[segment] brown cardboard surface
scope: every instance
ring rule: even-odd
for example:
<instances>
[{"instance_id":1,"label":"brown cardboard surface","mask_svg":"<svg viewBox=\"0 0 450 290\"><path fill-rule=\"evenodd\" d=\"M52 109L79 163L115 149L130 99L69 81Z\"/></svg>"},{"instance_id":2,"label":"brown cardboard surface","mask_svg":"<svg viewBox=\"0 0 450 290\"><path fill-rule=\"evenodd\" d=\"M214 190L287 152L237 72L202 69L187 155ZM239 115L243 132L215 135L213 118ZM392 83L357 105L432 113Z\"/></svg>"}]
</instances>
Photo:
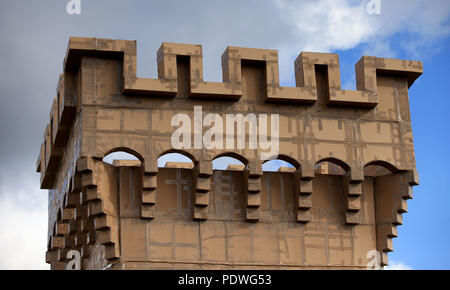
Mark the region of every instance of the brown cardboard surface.
<instances>
[{"instance_id":1,"label":"brown cardboard surface","mask_svg":"<svg viewBox=\"0 0 450 290\"><path fill-rule=\"evenodd\" d=\"M407 211L406 200L412 197L411 186L418 184L409 108L408 89L422 72L422 62L363 56L356 66L357 91L341 90L339 55L307 52L301 53L295 63L296 87L279 87L278 52L274 50L228 47L222 56L223 82L204 82L203 77L202 49L200 45L163 43L158 51L158 79L144 79L136 76L136 41L87 38L71 38L64 63L64 73L60 77L36 167L41 174L41 187L49 190L49 224L47 261L56 269L64 266L66 252L71 248L81 252L83 269L99 269L113 263L112 268L148 269L169 268L230 269L365 268L368 262L367 252L375 249L382 253L382 263L387 264L387 252L392 251L392 239L397 236L396 226L402 223L401 214ZM194 106L202 106L203 114L279 114L279 159L289 162L295 167L280 169L276 172L262 172L261 149L174 149L171 144L172 116L182 112L194 120ZM230 165L228 170L212 170L212 160L225 156L237 158L245 165ZM169 162L159 169L157 159L167 153L181 153L191 159L193 163ZM115 151L125 151L137 157L139 161L114 160L113 165L102 162L103 157Z\"/></svg>"}]
</instances>

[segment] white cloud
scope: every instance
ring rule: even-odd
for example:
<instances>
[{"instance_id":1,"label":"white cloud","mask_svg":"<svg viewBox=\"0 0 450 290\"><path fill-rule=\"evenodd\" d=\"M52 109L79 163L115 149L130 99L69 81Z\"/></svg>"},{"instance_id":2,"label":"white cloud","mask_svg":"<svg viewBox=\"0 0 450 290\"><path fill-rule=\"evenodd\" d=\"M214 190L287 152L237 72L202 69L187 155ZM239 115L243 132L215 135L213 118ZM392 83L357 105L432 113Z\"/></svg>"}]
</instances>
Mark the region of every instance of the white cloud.
<instances>
[{"instance_id":1,"label":"white cloud","mask_svg":"<svg viewBox=\"0 0 450 290\"><path fill-rule=\"evenodd\" d=\"M376 32L376 27L374 18L368 16L363 1L356 4L346 0L330 0L308 1L276 0L275 2L281 13L286 15L286 21L295 27L297 38L302 44L302 49L309 51L321 51L326 52L333 49L347 49L352 48L367 40L369 36Z\"/></svg>"},{"instance_id":2,"label":"white cloud","mask_svg":"<svg viewBox=\"0 0 450 290\"><path fill-rule=\"evenodd\" d=\"M416 51L411 51L410 44L414 44L414 48L431 45L435 41L449 35L450 31L449 19L450 15L450 4L448 0L428 1L413 1L405 0L389 1L381 0L381 14L370 15L365 8L370 1L337 0L300 1L285 0L274 0L276 5L282 14L286 15L285 22L295 30L297 38L289 41L292 47L300 47L304 50L329 52L327 51L352 49L365 43L365 53L377 55L381 53L385 56L395 56L389 38L397 34L407 35L408 40L397 44L396 48L400 48L415 55Z\"/></svg>"},{"instance_id":3,"label":"white cloud","mask_svg":"<svg viewBox=\"0 0 450 290\"><path fill-rule=\"evenodd\" d=\"M391 261L390 261L388 266L383 269L388 270L412 270L412 267L405 264L401 262Z\"/></svg>"},{"instance_id":4,"label":"white cloud","mask_svg":"<svg viewBox=\"0 0 450 290\"><path fill-rule=\"evenodd\" d=\"M0 269L49 269L49 265L45 263L45 257L47 237L47 196L44 191L37 190L36 183L27 181L17 184L15 188L2 184L0 195Z\"/></svg>"}]
</instances>

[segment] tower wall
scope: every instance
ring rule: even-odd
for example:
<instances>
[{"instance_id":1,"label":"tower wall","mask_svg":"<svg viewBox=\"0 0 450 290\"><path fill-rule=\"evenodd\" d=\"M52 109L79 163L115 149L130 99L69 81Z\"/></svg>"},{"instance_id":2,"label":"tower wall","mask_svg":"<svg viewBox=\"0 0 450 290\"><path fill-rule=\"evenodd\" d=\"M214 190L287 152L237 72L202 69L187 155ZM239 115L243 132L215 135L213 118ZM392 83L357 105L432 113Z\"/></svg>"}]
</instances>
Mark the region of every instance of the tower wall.
<instances>
[{"instance_id":1,"label":"tower wall","mask_svg":"<svg viewBox=\"0 0 450 290\"><path fill-rule=\"evenodd\" d=\"M158 79L138 78L136 74L136 42L89 38L71 38L57 90L36 168L41 174L41 188L49 189L49 226L47 261L56 269L65 267L67 251L77 250L81 253L83 269L102 268L108 265L119 268L366 268L368 250L378 250L382 255L381 264L387 265L387 253L392 250L392 238L397 236L396 226L401 224L401 214L407 211L406 200L412 198L411 186L418 184L408 100L408 89L422 73L422 62L363 56L355 66L357 90L341 90L338 55L302 52L295 62L296 87L279 87L277 50L228 47L222 56L223 82L204 82L201 45L163 43L158 52ZM201 107L203 116L217 113L224 121L227 114L266 114L279 116L279 151L268 159L261 158L264 148L251 148L247 130L245 148L196 148L195 107ZM176 127L171 125L173 117L180 112L190 117L193 134L191 148L175 149L170 139ZM193 168L158 168L157 159L165 153L181 153L193 160ZM216 171L212 169L212 160L224 156L234 157L246 165L243 170ZM104 157L115 151L125 151L138 157L139 163L117 162L113 165L102 162ZM271 173L262 171L262 164L273 157L291 163L295 169ZM200 126L200 140L210 127ZM268 138L275 134L269 130Z\"/></svg>"}]
</instances>

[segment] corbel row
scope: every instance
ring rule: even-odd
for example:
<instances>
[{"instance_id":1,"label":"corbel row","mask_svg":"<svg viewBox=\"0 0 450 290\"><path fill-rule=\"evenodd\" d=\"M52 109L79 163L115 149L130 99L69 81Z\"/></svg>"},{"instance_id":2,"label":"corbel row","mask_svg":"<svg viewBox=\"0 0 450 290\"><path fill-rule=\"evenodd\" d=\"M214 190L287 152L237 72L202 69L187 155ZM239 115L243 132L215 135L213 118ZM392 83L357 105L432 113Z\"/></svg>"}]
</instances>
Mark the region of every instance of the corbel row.
<instances>
[{"instance_id":1,"label":"corbel row","mask_svg":"<svg viewBox=\"0 0 450 290\"><path fill-rule=\"evenodd\" d=\"M208 212L209 206L211 185L213 172L211 161L199 161L195 167L193 180L194 188L193 220L208 220ZM245 185L244 192L246 199L246 220L250 222L258 221L260 216L259 211L261 204L261 199L260 195L261 187L262 168L260 162L255 161L248 164L244 172L245 178ZM141 218L147 219L151 219L155 218L156 208L157 172L158 174L157 160L145 160L143 168L143 175L141 207Z\"/></svg>"},{"instance_id":2,"label":"corbel row","mask_svg":"<svg viewBox=\"0 0 450 290\"><path fill-rule=\"evenodd\" d=\"M158 165L157 160L146 159L144 162L143 171L142 189L141 196L141 218L148 219L154 219L156 212L156 199L157 181Z\"/></svg>"},{"instance_id":3,"label":"corbel row","mask_svg":"<svg viewBox=\"0 0 450 290\"><path fill-rule=\"evenodd\" d=\"M309 165L305 162L302 168L297 169L294 173L295 187L297 194L297 221L301 223L309 223L312 219L312 204L313 182L315 175L314 170L314 166ZM352 225L360 224L361 218L360 212L361 206L362 184L364 180L364 171L355 169L351 171L344 179L344 193L346 196L346 213L345 220L347 224Z\"/></svg>"},{"instance_id":4,"label":"corbel row","mask_svg":"<svg viewBox=\"0 0 450 290\"><path fill-rule=\"evenodd\" d=\"M378 177L381 182L389 182L394 190L389 190L378 193L378 200L383 203L385 207L391 209L391 211L387 211L380 208L381 204L378 205L376 220L376 230L378 251L382 253L381 260L382 267L388 265L388 253L393 251L393 240L391 239L398 237L398 233L397 226L402 225L402 214L407 212L407 200L414 198L412 187L419 184L417 175L415 170L409 170L411 171L399 172L391 175Z\"/></svg>"},{"instance_id":5,"label":"corbel row","mask_svg":"<svg viewBox=\"0 0 450 290\"><path fill-rule=\"evenodd\" d=\"M301 169L297 169L294 173L295 185L295 189L297 193L298 198L297 209L297 221L301 223L307 223L311 221L312 217L311 209L312 207L313 178L314 178L314 167L304 165Z\"/></svg>"},{"instance_id":6,"label":"corbel row","mask_svg":"<svg viewBox=\"0 0 450 290\"><path fill-rule=\"evenodd\" d=\"M77 163L77 173L81 174L81 189L82 219L81 238L84 246L82 256L88 253L88 249L86 245L93 246L98 238L100 244L105 245L105 259L112 263L120 257L120 251L118 241L118 217L113 208L108 208L105 202L108 198L109 192L103 192L99 187L99 168L101 161L98 161L91 157L81 157Z\"/></svg>"},{"instance_id":7,"label":"corbel row","mask_svg":"<svg viewBox=\"0 0 450 290\"><path fill-rule=\"evenodd\" d=\"M347 204L345 220L347 224L352 225L356 225L361 223L361 200L363 189L362 185L364 180L364 171L362 167L358 167L354 166L344 177L344 188L346 196L346 204Z\"/></svg>"},{"instance_id":8,"label":"corbel row","mask_svg":"<svg viewBox=\"0 0 450 290\"><path fill-rule=\"evenodd\" d=\"M247 165L244 172L244 195L246 199L246 220L249 222L255 222L259 221L260 217L261 197L260 193L262 189L262 166L259 160L251 160Z\"/></svg>"},{"instance_id":9,"label":"corbel row","mask_svg":"<svg viewBox=\"0 0 450 290\"><path fill-rule=\"evenodd\" d=\"M211 162L207 161L199 161L195 167L194 174L194 197L193 220L207 220L211 186L211 180L213 172ZM262 173L261 163L258 161L253 162L249 162L244 171L244 192L246 203L246 220L250 222L254 222L259 220L260 214L261 198L260 193L262 189L261 181ZM312 219L312 201L314 170L314 166L309 166L304 165L302 169L299 168L294 174L295 182L295 187L297 194L297 221L301 223L309 223ZM361 223L361 216L360 212L361 208L362 183L364 180L364 174L363 169L354 168L344 178L344 192L347 206L345 219L347 224L354 225ZM141 217L151 219L155 218L156 206L157 170L157 161L144 163L141 211Z\"/></svg>"},{"instance_id":10,"label":"corbel row","mask_svg":"<svg viewBox=\"0 0 450 290\"><path fill-rule=\"evenodd\" d=\"M103 193L98 188L98 178L99 162L91 157L83 157L78 160L77 165L77 170L70 182L70 192L66 193L64 197L63 206L59 213L49 240L49 247L46 257L46 261L51 264L51 269L65 269L70 257L66 255L72 250L76 250L80 252L81 264L89 257L90 251L97 241L101 244L105 246L105 259L112 263L119 258L119 249L117 227L118 227L117 218L110 214L110 210L105 207L104 202L107 192Z\"/></svg>"},{"instance_id":11,"label":"corbel row","mask_svg":"<svg viewBox=\"0 0 450 290\"><path fill-rule=\"evenodd\" d=\"M194 188L195 188L194 197L194 211L193 215L195 220L204 220L208 219L208 214L210 194L209 193L211 189L211 179L213 172L212 163L208 161L201 161L196 165Z\"/></svg>"},{"instance_id":12,"label":"corbel row","mask_svg":"<svg viewBox=\"0 0 450 290\"><path fill-rule=\"evenodd\" d=\"M58 211L56 221L54 222L49 241L48 250L46 254L46 262L51 264L51 270L65 270L68 260L69 262L68 252L71 250L76 250L82 253L82 247L81 240L77 232L80 227L80 214L82 211L80 197L81 180L79 176L74 175L70 178L69 185L69 191L64 194L62 207Z\"/></svg>"},{"instance_id":13,"label":"corbel row","mask_svg":"<svg viewBox=\"0 0 450 290\"><path fill-rule=\"evenodd\" d=\"M73 249L78 249L76 243L76 239L74 238L76 233L76 226L74 226L73 221L75 220L76 210L75 208L64 208L58 212L57 219L54 224L49 240L48 250L46 254L46 262L51 264L51 270L62 270L66 269L67 256L67 252Z\"/></svg>"}]
</instances>

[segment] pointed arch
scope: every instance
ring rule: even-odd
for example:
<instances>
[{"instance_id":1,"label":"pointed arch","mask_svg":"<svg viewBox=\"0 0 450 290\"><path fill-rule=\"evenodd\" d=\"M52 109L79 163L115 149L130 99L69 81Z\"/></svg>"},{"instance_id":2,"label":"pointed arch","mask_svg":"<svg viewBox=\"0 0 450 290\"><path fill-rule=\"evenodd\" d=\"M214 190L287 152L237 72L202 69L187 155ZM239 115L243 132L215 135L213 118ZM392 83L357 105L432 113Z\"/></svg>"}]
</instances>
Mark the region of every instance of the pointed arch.
<instances>
[{"instance_id":1,"label":"pointed arch","mask_svg":"<svg viewBox=\"0 0 450 290\"><path fill-rule=\"evenodd\" d=\"M339 159L332 157L327 157L329 158L324 158L316 162L315 165L316 165L323 162L329 162L339 166L347 172L350 171L351 167L345 162Z\"/></svg>"},{"instance_id":2,"label":"pointed arch","mask_svg":"<svg viewBox=\"0 0 450 290\"><path fill-rule=\"evenodd\" d=\"M391 171L392 172L397 172L398 170L398 168L392 164L386 161L380 160L373 160L373 161L366 163L364 167L371 166L371 165L375 165L383 167Z\"/></svg>"},{"instance_id":3,"label":"pointed arch","mask_svg":"<svg viewBox=\"0 0 450 290\"><path fill-rule=\"evenodd\" d=\"M144 159L141 154L134 150L130 148L126 147L116 147L106 152L103 157L104 158L113 153L120 152L124 152L132 155L138 159L139 161L143 162Z\"/></svg>"},{"instance_id":4,"label":"pointed arch","mask_svg":"<svg viewBox=\"0 0 450 290\"><path fill-rule=\"evenodd\" d=\"M364 175L366 176L375 177L387 175L397 172L398 170L395 166L388 162L380 160L373 160L375 161L368 162L364 167Z\"/></svg>"},{"instance_id":5,"label":"pointed arch","mask_svg":"<svg viewBox=\"0 0 450 290\"><path fill-rule=\"evenodd\" d=\"M297 169L298 169L302 166L301 165L296 159L284 154L280 154L275 157L276 158L265 160L264 159L263 164L274 160L280 160L286 162L290 164Z\"/></svg>"},{"instance_id":6,"label":"pointed arch","mask_svg":"<svg viewBox=\"0 0 450 290\"><path fill-rule=\"evenodd\" d=\"M241 155L237 153L233 152L224 152L226 153L222 153L215 156L212 160L213 161L219 158L226 157L234 158L235 159L241 162L246 166L249 162L248 159Z\"/></svg>"},{"instance_id":7,"label":"pointed arch","mask_svg":"<svg viewBox=\"0 0 450 290\"><path fill-rule=\"evenodd\" d=\"M183 150L175 149L169 149L159 154L158 159L168 154L179 154L184 156L188 158L195 164L199 161L197 159L195 156L188 152Z\"/></svg>"}]
</instances>

